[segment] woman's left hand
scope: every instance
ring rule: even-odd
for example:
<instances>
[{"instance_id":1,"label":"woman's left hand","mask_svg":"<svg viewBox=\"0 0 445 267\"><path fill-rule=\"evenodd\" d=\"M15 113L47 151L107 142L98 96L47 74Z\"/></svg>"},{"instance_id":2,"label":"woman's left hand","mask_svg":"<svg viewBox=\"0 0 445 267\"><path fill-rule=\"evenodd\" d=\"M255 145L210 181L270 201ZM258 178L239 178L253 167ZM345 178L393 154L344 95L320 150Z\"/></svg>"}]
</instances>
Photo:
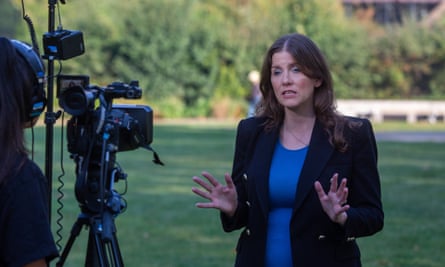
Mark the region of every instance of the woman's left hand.
<instances>
[{"instance_id":1,"label":"woman's left hand","mask_svg":"<svg viewBox=\"0 0 445 267\"><path fill-rule=\"evenodd\" d=\"M339 225L344 225L347 219L347 215L346 211L351 207L345 203L347 203L348 189L346 185L348 179L343 178L339 186L338 184L338 175L337 173L332 176L330 188L326 195L319 181L316 181L314 185L323 209L332 221L341 224Z\"/></svg>"}]
</instances>

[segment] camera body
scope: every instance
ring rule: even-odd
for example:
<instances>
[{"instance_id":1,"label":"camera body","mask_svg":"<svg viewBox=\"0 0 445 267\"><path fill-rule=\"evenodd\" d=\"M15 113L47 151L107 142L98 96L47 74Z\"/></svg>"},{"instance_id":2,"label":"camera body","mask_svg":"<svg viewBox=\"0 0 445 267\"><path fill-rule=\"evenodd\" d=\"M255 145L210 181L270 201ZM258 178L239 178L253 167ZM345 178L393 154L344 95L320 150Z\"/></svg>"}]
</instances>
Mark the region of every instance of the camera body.
<instances>
[{"instance_id":1,"label":"camera body","mask_svg":"<svg viewBox=\"0 0 445 267\"><path fill-rule=\"evenodd\" d=\"M153 111L149 106L139 105L120 104L116 105L112 104L112 100L116 98L135 99L139 99L142 95L142 91L138 86L138 81L133 81L128 84L120 82L114 82L105 87L101 87L89 85L89 77L85 75L59 75L57 81L57 96L59 100L59 104L65 111L73 116L68 123L68 149L70 153L79 154L85 154L89 144L83 145L84 140L90 140L92 136L97 135L97 142L101 142L103 137L99 134L101 131L108 131L113 138L109 140L114 143L118 151L126 151L150 145L153 140ZM104 127L100 131L99 127Z\"/></svg>"}]
</instances>

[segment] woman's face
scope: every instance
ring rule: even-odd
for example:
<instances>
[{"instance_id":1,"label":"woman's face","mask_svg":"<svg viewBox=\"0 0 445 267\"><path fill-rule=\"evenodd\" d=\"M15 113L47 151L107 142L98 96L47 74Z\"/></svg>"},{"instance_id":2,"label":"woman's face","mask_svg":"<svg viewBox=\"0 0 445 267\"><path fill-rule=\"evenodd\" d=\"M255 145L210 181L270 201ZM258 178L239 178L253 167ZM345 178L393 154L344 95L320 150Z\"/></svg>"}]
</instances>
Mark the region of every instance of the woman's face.
<instances>
[{"instance_id":1,"label":"woman's face","mask_svg":"<svg viewBox=\"0 0 445 267\"><path fill-rule=\"evenodd\" d=\"M274 92L276 98L279 103L284 106L285 110L291 110L295 112L313 112L313 98L315 87L320 86L321 81L309 78L299 70L297 63L291 54L285 51L281 51L272 55L271 76L271 82Z\"/></svg>"}]
</instances>

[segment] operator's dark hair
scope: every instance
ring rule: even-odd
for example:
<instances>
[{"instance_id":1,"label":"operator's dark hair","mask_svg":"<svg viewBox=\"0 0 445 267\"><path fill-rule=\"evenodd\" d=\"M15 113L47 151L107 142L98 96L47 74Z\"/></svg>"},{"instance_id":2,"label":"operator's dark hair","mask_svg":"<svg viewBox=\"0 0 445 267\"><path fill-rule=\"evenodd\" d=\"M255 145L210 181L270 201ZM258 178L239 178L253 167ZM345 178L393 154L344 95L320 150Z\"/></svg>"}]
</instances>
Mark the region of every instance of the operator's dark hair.
<instances>
[{"instance_id":1,"label":"operator's dark hair","mask_svg":"<svg viewBox=\"0 0 445 267\"><path fill-rule=\"evenodd\" d=\"M282 35L273 43L265 55L261 72L260 89L263 96L257 111L258 116L266 117L265 128L267 130L278 127L283 123L284 117L284 108L278 101L275 96L271 81L271 75L272 57L275 53L285 51L291 54L301 72L312 79L321 81L321 85L315 88L314 93L314 109L316 117L322 124L325 130L328 134L330 143L337 149L341 151L345 151L348 145L343 134L344 125L352 125L346 121L344 117L337 112L334 101L333 82L331 74L326 61L321 51L313 41L304 35L297 33Z\"/></svg>"},{"instance_id":2,"label":"operator's dark hair","mask_svg":"<svg viewBox=\"0 0 445 267\"><path fill-rule=\"evenodd\" d=\"M27 111L31 101L34 86L39 83L33 71L24 58L20 56L9 39L4 37L0 37L0 151L0 185L3 184L8 176L20 169L29 153L26 147L23 119L28 116ZM13 169L14 166L19 168Z\"/></svg>"}]
</instances>

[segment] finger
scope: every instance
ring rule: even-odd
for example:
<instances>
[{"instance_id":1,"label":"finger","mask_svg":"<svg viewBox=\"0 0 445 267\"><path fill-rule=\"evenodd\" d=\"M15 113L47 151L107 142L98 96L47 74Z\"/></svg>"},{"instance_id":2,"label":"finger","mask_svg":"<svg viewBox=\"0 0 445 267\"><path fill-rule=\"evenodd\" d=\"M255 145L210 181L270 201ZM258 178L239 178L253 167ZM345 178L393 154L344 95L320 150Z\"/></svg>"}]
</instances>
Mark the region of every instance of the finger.
<instances>
[{"instance_id":1,"label":"finger","mask_svg":"<svg viewBox=\"0 0 445 267\"><path fill-rule=\"evenodd\" d=\"M326 193L324 191L320 182L318 181L317 180L314 184L314 186L320 200L326 197Z\"/></svg>"},{"instance_id":2,"label":"finger","mask_svg":"<svg viewBox=\"0 0 445 267\"><path fill-rule=\"evenodd\" d=\"M332 192L336 192L337 190L338 183L337 185L338 178L338 175L339 174L335 173L330 180L330 191Z\"/></svg>"},{"instance_id":3,"label":"finger","mask_svg":"<svg viewBox=\"0 0 445 267\"><path fill-rule=\"evenodd\" d=\"M195 187L193 187L192 190L192 192L200 196L209 200L211 200L211 197L209 193L207 192L205 192Z\"/></svg>"},{"instance_id":4,"label":"finger","mask_svg":"<svg viewBox=\"0 0 445 267\"><path fill-rule=\"evenodd\" d=\"M348 209L349 211L350 205L345 205L341 207L337 213L338 214L343 213L341 212L346 212Z\"/></svg>"},{"instance_id":5,"label":"finger","mask_svg":"<svg viewBox=\"0 0 445 267\"><path fill-rule=\"evenodd\" d=\"M211 202L199 202L195 204L196 207L201 208L218 208Z\"/></svg>"},{"instance_id":6,"label":"finger","mask_svg":"<svg viewBox=\"0 0 445 267\"><path fill-rule=\"evenodd\" d=\"M340 202L338 202L342 205L346 204L347 202L348 192L348 188L345 188L342 193L341 197L340 198Z\"/></svg>"},{"instance_id":7,"label":"finger","mask_svg":"<svg viewBox=\"0 0 445 267\"><path fill-rule=\"evenodd\" d=\"M235 186L231 177L227 172L225 175L225 180L228 188L230 189L234 189L235 187Z\"/></svg>"},{"instance_id":8,"label":"finger","mask_svg":"<svg viewBox=\"0 0 445 267\"><path fill-rule=\"evenodd\" d=\"M195 176L192 178L194 182L198 184L205 189L210 192L212 188L212 186L204 181L200 178L196 176Z\"/></svg>"},{"instance_id":9,"label":"finger","mask_svg":"<svg viewBox=\"0 0 445 267\"><path fill-rule=\"evenodd\" d=\"M343 178L338 189L338 191L343 191L346 187L347 183L347 179L345 178Z\"/></svg>"},{"instance_id":10,"label":"finger","mask_svg":"<svg viewBox=\"0 0 445 267\"><path fill-rule=\"evenodd\" d=\"M202 174L212 185L216 187L217 185L218 187L219 183L216 179L217 178L212 177L214 176L209 173L205 171L203 172L202 173Z\"/></svg>"},{"instance_id":11,"label":"finger","mask_svg":"<svg viewBox=\"0 0 445 267\"><path fill-rule=\"evenodd\" d=\"M340 185L337 190L337 196L342 198L347 191L347 186L346 188L347 183L347 179L345 178L343 178L340 184Z\"/></svg>"}]
</instances>

